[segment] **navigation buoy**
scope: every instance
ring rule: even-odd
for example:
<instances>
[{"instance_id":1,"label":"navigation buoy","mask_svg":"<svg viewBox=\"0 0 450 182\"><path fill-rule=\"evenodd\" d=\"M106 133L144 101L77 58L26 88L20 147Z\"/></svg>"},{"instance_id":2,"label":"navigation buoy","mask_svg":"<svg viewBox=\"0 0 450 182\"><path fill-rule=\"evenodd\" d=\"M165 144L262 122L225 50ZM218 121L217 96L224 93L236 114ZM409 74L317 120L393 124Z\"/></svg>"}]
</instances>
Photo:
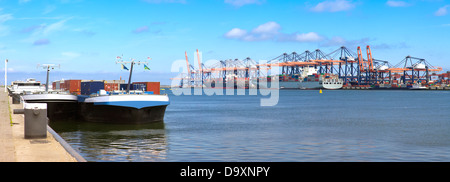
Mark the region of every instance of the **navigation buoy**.
<instances>
[{"instance_id":1,"label":"navigation buoy","mask_svg":"<svg viewBox=\"0 0 450 182\"><path fill-rule=\"evenodd\" d=\"M319 93L322 93L322 89L320 89Z\"/></svg>"}]
</instances>

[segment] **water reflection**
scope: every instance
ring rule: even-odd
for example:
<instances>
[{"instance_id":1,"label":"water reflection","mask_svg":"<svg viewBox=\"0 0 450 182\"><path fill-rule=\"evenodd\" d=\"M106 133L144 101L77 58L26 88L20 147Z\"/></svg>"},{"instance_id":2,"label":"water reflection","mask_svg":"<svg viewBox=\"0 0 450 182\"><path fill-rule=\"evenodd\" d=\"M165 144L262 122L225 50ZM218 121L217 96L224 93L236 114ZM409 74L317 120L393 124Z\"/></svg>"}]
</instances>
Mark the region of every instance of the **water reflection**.
<instances>
[{"instance_id":1,"label":"water reflection","mask_svg":"<svg viewBox=\"0 0 450 182\"><path fill-rule=\"evenodd\" d=\"M49 125L88 161L131 161L135 162L140 161L161 161L167 158L167 140L165 126L163 122L153 124L131 125L100 123L94 123L71 121L65 122L51 122Z\"/></svg>"}]
</instances>

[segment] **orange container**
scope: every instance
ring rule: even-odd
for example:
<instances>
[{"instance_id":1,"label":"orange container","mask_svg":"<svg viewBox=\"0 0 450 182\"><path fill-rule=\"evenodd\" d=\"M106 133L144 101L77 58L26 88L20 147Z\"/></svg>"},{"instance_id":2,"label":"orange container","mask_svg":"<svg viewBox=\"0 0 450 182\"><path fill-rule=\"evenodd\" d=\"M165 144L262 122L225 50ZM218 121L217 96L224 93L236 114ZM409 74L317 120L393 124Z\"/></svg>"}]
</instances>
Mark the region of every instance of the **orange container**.
<instances>
[{"instance_id":1,"label":"orange container","mask_svg":"<svg viewBox=\"0 0 450 182\"><path fill-rule=\"evenodd\" d=\"M119 83L105 83L104 86L104 90L107 91L112 91L119 90Z\"/></svg>"},{"instance_id":2,"label":"orange container","mask_svg":"<svg viewBox=\"0 0 450 182\"><path fill-rule=\"evenodd\" d=\"M147 82L147 91L152 91L154 94L159 95L160 93L160 82Z\"/></svg>"}]
</instances>

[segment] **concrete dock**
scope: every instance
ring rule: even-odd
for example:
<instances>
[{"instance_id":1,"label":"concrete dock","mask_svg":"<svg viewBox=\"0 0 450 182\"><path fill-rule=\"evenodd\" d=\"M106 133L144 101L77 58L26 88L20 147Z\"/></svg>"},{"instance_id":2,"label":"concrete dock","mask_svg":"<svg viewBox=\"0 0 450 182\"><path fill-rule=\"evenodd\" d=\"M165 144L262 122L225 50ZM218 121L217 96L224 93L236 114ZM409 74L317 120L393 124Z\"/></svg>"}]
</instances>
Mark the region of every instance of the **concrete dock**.
<instances>
[{"instance_id":1,"label":"concrete dock","mask_svg":"<svg viewBox=\"0 0 450 182\"><path fill-rule=\"evenodd\" d=\"M67 150L67 144L61 143L60 137L50 129L51 132L47 131L47 138L43 139L25 139L24 134L24 116L20 114L12 114L14 109L21 109L23 108L22 104L12 104L12 100L7 93L3 91L4 87L1 87L0 94L0 162L74 162L83 161L83 159L76 158L73 153Z\"/></svg>"}]
</instances>

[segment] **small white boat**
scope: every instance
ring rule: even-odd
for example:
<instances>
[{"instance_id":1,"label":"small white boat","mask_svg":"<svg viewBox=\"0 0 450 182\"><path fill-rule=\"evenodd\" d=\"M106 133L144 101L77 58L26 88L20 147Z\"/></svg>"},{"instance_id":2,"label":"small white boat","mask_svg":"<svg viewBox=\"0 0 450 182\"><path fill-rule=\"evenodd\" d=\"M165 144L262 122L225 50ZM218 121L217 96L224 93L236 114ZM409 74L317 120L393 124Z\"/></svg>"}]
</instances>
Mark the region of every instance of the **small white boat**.
<instances>
[{"instance_id":1,"label":"small white boat","mask_svg":"<svg viewBox=\"0 0 450 182\"><path fill-rule=\"evenodd\" d=\"M409 89L414 90L424 90L428 88L419 84L415 84Z\"/></svg>"},{"instance_id":2,"label":"small white boat","mask_svg":"<svg viewBox=\"0 0 450 182\"><path fill-rule=\"evenodd\" d=\"M37 81L33 78L30 78L25 81L16 81L12 82L12 85L8 88L10 93L11 94L18 95L22 95L26 93L30 94L32 93L45 91L45 87L39 82Z\"/></svg>"}]
</instances>

